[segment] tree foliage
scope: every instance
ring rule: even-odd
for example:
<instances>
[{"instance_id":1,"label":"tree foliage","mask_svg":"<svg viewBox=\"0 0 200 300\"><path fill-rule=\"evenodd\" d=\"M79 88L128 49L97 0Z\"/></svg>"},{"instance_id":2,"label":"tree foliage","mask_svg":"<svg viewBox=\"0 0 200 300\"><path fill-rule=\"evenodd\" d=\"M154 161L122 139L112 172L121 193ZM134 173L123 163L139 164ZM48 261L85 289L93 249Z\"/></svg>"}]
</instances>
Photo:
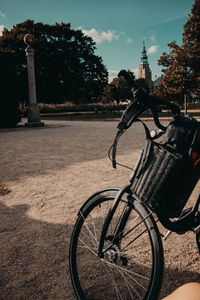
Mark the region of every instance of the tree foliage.
<instances>
[{"instance_id":1,"label":"tree foliage","mask_svg":"<svg viewBox=\"0 0 200 300\"><path fill-rule=\"evenodd\" d=\"M188 67L187 62L187 56L186 52L184 48L177 45L175 40L168 45L171 50L169 54L163 53L158 63L166 68L162 70L165 75L162 80L157 90L164 92L164 96L169 98L169 100L173 101L182 102L184 92L185 93L189 93L191 90L192 79L191 78L191 73Z\"/></svg>"},{"instance_id":2,"label":"tree foliage","mask_svg":"<svg viewBox=\"0 0 200 300\"><path fill-rule=\"evenodd\" d=\"M132 97L131 91L128 88L123 86L120 81L118 77L115 77L112 82L105 87L102 98L103 102L108 103L116 102L119 106L120 102L122 102L131 99Z\"/></svg>"},{"instance_id":3,"label":"tree foliage","mask_svg":"<svg viewBox=\"0 0 200 300\"><path fill-rule=\"evenodd\" d=\"M146 93L150 93L150 91L149 86L147 82L144 78L140 78L136 79L136 84L137 86L142 88L148 92Z\"/></svg>"},{"instance_id":4,"label":"tree foliage","mask_svg":"<svg viewBox=\"0 0 200 300\"><path fill-rule=\"evenodd\" d=\"M183 101L183 94L190 94L192 93L199 94L200 90L199 86L200 80L200 0L196 0L191 11L191 17L188 13L188 19L184 26L184 30L183 34L182 45L178 46L175 41L168 44L171 53L167 54L166 52L163 53L158 62L159 65L163 66L162 72L164 73L161 83L158 88L158 92L163 92L163 86L165 90L164 94L170 98L171 100L175 100L181 102Z\"/></svg>"},{"instance_id":5,"label":"tree foliage","mask_svg":"<svg viewBox=\"0 0 200 300\"><path fill-rule=\"evenodd\" d=\"M194 4L191 11L191 16L189 13L187 21L184 26L183 41L183 46L186 53L185 58L186 56L186 65L188 69L190 72L191 79L193 84L192 87L192 91L198 94L200 93L200 0L195 0Z\"/></svg>"},{"instance_id":6,"label":"tree foliage","mask_svg":"<svg viewBox=\"0 0 200 300\"><path fill-rule=\"evenodd\" d=\"M16 78L16 58L15 53L14 53L10 51L0 51L0 63L1 67L0 70L1 86L0 109L0 127L11 127L16 125L21 119L20 115L19 104L16 98L17 91Z\"/></svg>"},{"instance_id":7,"label":"tree foliage","mask_svg":"<svg viewBox=\"0 0 200 300\"><path fill-rule=\"evenodd\" d=\"M60 23L62 24L49 25L41 23L35 23L31 19L16 25L10 30L5 29L0 39L0 49L8 50L12 50L16 51L18 83L21 88L19 95L21 101L27 100L27 64L24 50L26 46L23 40L25 34L30 33L34 35L35 40L33 46L35 50L35 68L36 76L37 96L38 102L61 103L64 101L71 101L75 103L93 101L99 98L103 89L107 83L108 72L102 62L102 58L94 54L96 48L95 44L91 38L85 35L79 30L72 30L70 24Z\"/></svg>"},{"instance_id":8,"label":"tree foliage","mask_svg":"<svg viewBox=\"0 0 200 300\"><path fill-rule=\"evenodd\" d=\"M103 96L102 98L104 102L108 103L112 102L116 102L119 106L120 102L121 102L129 100L132 100L133 96L131 91L130 88L129 88L123 84L118 77L115 77L110 84L107 85L104 90ZM136 79L134 73L129 70L128 71L128 72L132 78L136 81L137 86L140 87L144 88L147 92L149 92L149 88L147 83L144 78Z\"/></svg>"}]
</instances>

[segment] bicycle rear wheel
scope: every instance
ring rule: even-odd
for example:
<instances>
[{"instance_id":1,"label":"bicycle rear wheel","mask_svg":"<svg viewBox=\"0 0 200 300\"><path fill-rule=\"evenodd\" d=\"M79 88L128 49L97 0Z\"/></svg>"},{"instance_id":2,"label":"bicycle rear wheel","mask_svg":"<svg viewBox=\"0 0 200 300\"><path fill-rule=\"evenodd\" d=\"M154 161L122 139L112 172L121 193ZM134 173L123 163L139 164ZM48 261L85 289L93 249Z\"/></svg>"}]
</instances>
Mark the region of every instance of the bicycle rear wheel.
<instances>
[{"instance_id":1,"label":"bicycle rear wheel","mask_svg":"<svg viewBox=\"0 0 200 300\"><path fill-rule=\"evenodd\" d=\"M73 286L77 298L82 300L113 299L128 299L157 299L160 289L162 279L163 265L163 250L159 232L153 218L146 209L139 201L135 200L131 202L127 200L127 195L123 196L113 217L108 229L107 237L104 244L104 257L100 258L98 254L99 240L101 235L101 231L107 214L118 191L111 190L97 194L90 198L82 208L75 224L71 238L69 256L70 273ZM120 234L120 241L117 245L112 243L112 238L117 227L126 209L131 206L131 211L122 234Z\"/></svg>"}]
</instances>

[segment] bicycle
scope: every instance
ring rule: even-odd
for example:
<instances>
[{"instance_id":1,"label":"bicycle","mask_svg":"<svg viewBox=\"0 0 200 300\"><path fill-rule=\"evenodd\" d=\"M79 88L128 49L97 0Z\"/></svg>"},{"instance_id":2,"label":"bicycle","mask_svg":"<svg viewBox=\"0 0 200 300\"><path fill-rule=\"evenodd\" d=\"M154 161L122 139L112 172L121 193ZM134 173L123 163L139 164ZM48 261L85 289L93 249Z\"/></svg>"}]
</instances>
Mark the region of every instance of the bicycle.
<instances>
[{"instance_id":1,"label":"bicycle","mask_svg":"<svg viewBox=\"0 0 200 300\"><path fill-rule=\"evenodd\" d=\"M158 220L167 230L182 234L192 229L196 234L197 245L200 252L200 214L199 210L200 198L200 194L193 207L187 209L183 209L184 205L179 209L178 216L172 218L170 213L166 215L151 207L136 194L136 185L133 186L135 175L141 165L141 160L145 157L143 153L140 157L128 184L122 188L115 187L102 190L94 194L83 204L78 213L78 217L74 226L70 242L69 257L70 276L76 297L81 300L98 299L142 299L155 300L158 298L161 286L164 267L164 262L162 240L157 224ZM165 105L171 110L174 115L181 113L176 105L148 95L142 90L137 87L134 81L126 71L121 71L118 76L132 89L135 99L127 108L123 114L120 123L117 125L119 130L110 151L112 155L113 166L116 167L116 149L119 138L127 128L131 126L144 111L151 109L154 117L154 121L158 129L150 133L147 126L143 123L146 134L150 140L154 140L158 138L166 131L166 127L160 123L157 112L157 106L161 105Z\"/></svg>"}]
</instances>

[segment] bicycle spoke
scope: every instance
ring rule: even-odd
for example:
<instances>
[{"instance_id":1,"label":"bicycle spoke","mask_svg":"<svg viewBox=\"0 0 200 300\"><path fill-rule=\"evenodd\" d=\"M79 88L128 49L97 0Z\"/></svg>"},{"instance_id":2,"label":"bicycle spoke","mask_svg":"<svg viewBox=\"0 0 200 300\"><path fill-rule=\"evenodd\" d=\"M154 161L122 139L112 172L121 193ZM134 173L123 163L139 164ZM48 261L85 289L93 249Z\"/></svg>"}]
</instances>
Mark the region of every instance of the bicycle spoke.
<instances>
[{"instance_id":1,"label":"bicycle spoke","mask_svg":"<svg viewBox=\"0 0 200 300\"><path fill-rule=\"evenodd\" d=\"M134 242L140 238L146 231L145 229L144 231L135 238L125 246L123 247L122 251L123 251Z\"/></svg>"},{"instance_id":2,"label":"bicycle spoke","mask_svg":"<svg viewBox=\"0 0 200 300\"><path fill-rule=\"evenodd\" d=\"M142 287L143 290L147 290L147 288L146 288L142 285L134 278L128 273L130 273L140 277L144 279L149 280L149 278L147 278L136 273L132 272L114 264L108 263L110 262L105 262L109 267L109 269L116 269L124 279L126 283L129 287L130 288L132 288L135 293L140 299L142 299L141 297L128 280L123 273L124 273L139 286ZM131 292L130 295L132 296Z\"/></svg>"},{"instance_id":3,"label":"bicycle spoke","mask_svg":"<svg viewBox=\"0 0 200 300\"><path fill-rule=\"evenodd\" d=\"M83 231L82 234L84 236L88 243L92 243L94 248L97 248L98 246L98 242L97 241L93 239L93 235L91 239L90 236L91 235L86 234L88 233Z\"/></svg>"},{"instance_id":4,"label":"bicycle spoke","mask_svg":"<svg viewBox=\"0 0 200 300\"><path fill-rule=\"evenodd\" d=\"M127 289L132 300L133 299L134 300L133 296L131 292L131 286L127 279L125 278L123 274L122 275L120 271L119 271L122 277L124 278L126 286L127 286ZM134 288L132 286L132 290L135 292L136 292Z\"/></svg>"},{"instance_id":5,"label":"bicycle spoke","mask_svg":"<svg viewBox=\"0 0 200 300\"><path fill-rule=\"evenodd\" d=\"M131 279L141 287L144 289L147 289L142 285L134 278L130 275L130 273L133 274L134 274L134 275L146 280L150 280L150 278L148 278L139 274L138 274L134 272L128 272L130 271L123 268L117 267L116 265L116 267L128 275L126 276L129 276L130 278Z\"/></svg>"},{"instance_id":6,"label":"bicycle spoke","mask_svg":"<svg viewBox=\"0 0 200 300\"><path fill-rule=\"evenodd\" d=\"M89 228L89 225L88 227L87 222L84 223L86 223L85 226L87 228L88 232L92 238L95 243L96 241L96 245L98 246L98 242L96 238L93 234ZM81 215L85 222L85 219L81 211L80 213Z\"/></svg>"},{"instance_id":7,"label":"bicycle spoke","mask_svg":"<svg viewBox=\"0 0 200 300\"><path fill-rule=\"evenodd\" d=\"M104 262L110 266L112 266L113 268L113 266L122 270L126 273L130 275L131 274L135 275L141 278L146 280L150 280L150 278L143 276L127 269L121 267L114 264L112 264L104 260ZM133 277L131 278L134 280L135 280Z\"/></svg>"},{"instance_id":8,"label":"bicycle spoke","mask_svg":"<svg viewBox=\"0 0 200 300\"><path fill-rule=\"evenodd\" d=\"M118 287L117 289L117 285L114 278L113 273L111 270L111 276L113 281L114 287L117 293L117 295L119 298L119 299L123 300L123 299L120 293Z\"/></svg>"},{"instance_id":9,"label":"bicycle spoke","mask_svg":"<svg viewBox=\"0 0 200 300\"><path fill-rule=\"evenodd\" d=\"M137 296L141 299L142 299L135 289L133 287L126 278L123 273L119 270L118 270L123 278L124 278L126 285L128 289L130 295L132 299L134 299L131 292L131 288L135 293L136 295L137 293Z\"/></svg>"},{"instance_id":10,"label":"bicycle spoke","mask_svg":"<svg viewBox=\"0 0 200 300\"><path fill-rule=\"evenodd\" d=\"M88 215L88 218L90 218L90 222L88 219L88 223L92 224L94 231L96 232L94 234L96 238L97 236L97 232L99 237L101 235L101 231L99 230L95 224L92 216L90 215ZM102 225L101 227L99 223L99 227L102 228Z\"/></svg>"},{"instance_id":11,"label":"bicycle spoke","mask_svg":"<svg viewBox=\"0 0 200 300\"><path fill-rule=\"evenodd\" d=\"M79 241L84 244L86 248L89 250L91 251L89 252L91 252L96 256L98 255L90 248L92 247L90 247L85 243L83 242L85 241L82 241L79 237Z\"/></svg>"},{"instance_id":12,"label":"bicycle spoke","mask_svg":"<svg viewBox=\"0 0 200 300\"><path fill-rule=\"evenodd\" d=\"M94 299L98 300L102 299L107 300L137 300L148 299L151 289L152 279L154 275L152 272L154 265L152 250L154 246L154 239L152 241L153 223L151 223L150 214L146 213L140 215L136 208L139 203L136 203L132 206L127 207L127 203L126 199L120 202L107 229L107 235L104 242L103 253L103 258L99 257L98 252L101 233L110 208L113 204L114 196L108 199L113 201L107 201L105 197L95 199L96 203L92 202L91 210L88 202L84 212L82 210L79 215L79 220L76 226L77 230L72 236L74 240L70 245L70 268L75 269L71 273L73 286L78 299ZM159 281L158 276L154 283ZM155 298L151 299L157 299L157 292Z\"/></svg>"}]
</instances>

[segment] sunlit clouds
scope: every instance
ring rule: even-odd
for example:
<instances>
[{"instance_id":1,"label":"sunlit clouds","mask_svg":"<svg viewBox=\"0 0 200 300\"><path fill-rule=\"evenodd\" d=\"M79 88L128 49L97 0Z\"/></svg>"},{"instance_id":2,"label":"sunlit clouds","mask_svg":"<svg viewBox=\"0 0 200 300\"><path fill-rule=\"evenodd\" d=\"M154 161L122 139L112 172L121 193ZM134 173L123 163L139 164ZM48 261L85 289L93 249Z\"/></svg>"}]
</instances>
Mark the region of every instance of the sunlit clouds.
<instances>
[{"instance_id":1,"label":"sunlit clouds","mask_svg":"<svg viewBox=\"0 0 200 300\"><path fill-rule=\"evenodd\" d=\"M132 38L127 36L125 32L118 32L114 30L109 29L106 31L98 30L94 28L88 29L84 29L83 26L79 26L77 29L81 30L84 34L92 38L95 43L96 41L96 44L100 44L104 42L111 42L115 40L119 40L121 38L127 43L129 44L133 42Z\"/></svg>"},{"instance_id":2,"label":"sunlit clouds","mask_svg":"<svg viewBox=\"0 0 200 300\"><path fill-rule=\"evenodd\" d=\"M157 52L160 46L156 45L152 45L149 49L148 47L147 53L149 54L153 54Z\"/></svg>"},{"instance_id":3,"label":"sunlit clouds","mask_svg":"<svg viewBox=\"0 0 200 300\"><path fill-rule=\"evenodd\" d=\"M117 40L119 39L119 35L115 33L117 32L113 30L103 31L99 31L94 28L88 30L84 29L81 26L77 28L80 30L86 35L90 37L98 44L99 44L105 41L111 42L113 40Z\"/></svg>"}]
</instances>

